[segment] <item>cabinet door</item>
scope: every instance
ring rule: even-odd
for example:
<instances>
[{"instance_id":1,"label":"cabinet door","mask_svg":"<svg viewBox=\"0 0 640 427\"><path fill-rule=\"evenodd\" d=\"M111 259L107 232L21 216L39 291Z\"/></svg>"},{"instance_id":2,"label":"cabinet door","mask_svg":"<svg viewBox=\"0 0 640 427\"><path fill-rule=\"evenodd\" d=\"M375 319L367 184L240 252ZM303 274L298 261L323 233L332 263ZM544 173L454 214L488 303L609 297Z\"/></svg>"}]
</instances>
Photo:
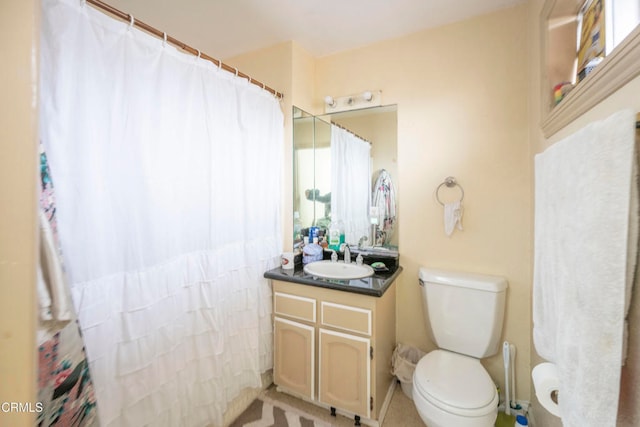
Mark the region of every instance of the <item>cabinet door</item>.
<instances>
[{"instance_id":1,"label":"cabinet door","mask_svg":"<svg viewBox=\"0 0 640 427\"><path fill-rule=\"evenodd\" d=\"M332 406L369 418L370 414L370 339L319 328L319 402Z\"/></svg>"},{"instance_id":2,"label":"cabinet door","mask_svg":"<svg viewBox=\"0 0 640 427\"><path fill-rule=\"evenodd\" d=\"M275 316L274 321L274 380L276 384L310 399L314 399L315 380L314 376L315 356L315 334L314 327L280 318Z\"/></svg>"}]
</instances>

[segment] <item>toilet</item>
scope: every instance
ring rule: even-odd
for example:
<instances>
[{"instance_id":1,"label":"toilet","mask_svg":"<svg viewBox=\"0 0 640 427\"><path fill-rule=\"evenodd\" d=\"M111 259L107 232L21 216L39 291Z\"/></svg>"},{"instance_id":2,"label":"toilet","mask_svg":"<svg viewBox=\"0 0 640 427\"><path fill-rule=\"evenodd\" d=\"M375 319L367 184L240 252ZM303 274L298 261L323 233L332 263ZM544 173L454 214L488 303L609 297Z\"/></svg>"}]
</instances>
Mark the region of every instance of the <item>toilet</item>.
<instances>
[{"instance_id":1,"label":"toilet","mask_svg":"<svg viewBox=\"0 0 640 427\"><path fill-rule=\"evenodd\" d=\"M432 340L439 347L419 360L413 376L413 399L420 417L428 427L493 427L497 417L499 397L495 384L479 360L498 353L504 316L507 281L504 277L422 268L418 271L425 317Z\"/></svg>"}]
</instances>

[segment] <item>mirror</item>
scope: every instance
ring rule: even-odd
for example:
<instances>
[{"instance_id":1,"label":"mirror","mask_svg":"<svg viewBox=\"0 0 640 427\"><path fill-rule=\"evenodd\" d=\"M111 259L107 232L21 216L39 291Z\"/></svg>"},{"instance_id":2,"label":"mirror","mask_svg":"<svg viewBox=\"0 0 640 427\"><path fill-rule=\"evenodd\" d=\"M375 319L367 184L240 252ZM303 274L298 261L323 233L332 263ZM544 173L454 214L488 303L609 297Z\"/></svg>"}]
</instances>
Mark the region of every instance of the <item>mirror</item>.
<instances>
[{"instance_id":1,"label":"mirror","mask_svg":"<svg viewBox=\"0 0 640 427\"><path fill-rule=\"evenodd\" d=\"M385 178L383 185L388 190L396 190L391 195L393 204L397 199L397 107L392 105L315 116L293 106L293 143L294 247L298 246L311 227L317 227L321 240L328 232L331 222L339 220L344 231L346 243L357 244L362 236L368 236L366 246L383 246L397 249L397 209L393 209L393 215L383 212L389 204L389 194L376 193L376 182L380 178Z\"/></svg>"}]
</instances>

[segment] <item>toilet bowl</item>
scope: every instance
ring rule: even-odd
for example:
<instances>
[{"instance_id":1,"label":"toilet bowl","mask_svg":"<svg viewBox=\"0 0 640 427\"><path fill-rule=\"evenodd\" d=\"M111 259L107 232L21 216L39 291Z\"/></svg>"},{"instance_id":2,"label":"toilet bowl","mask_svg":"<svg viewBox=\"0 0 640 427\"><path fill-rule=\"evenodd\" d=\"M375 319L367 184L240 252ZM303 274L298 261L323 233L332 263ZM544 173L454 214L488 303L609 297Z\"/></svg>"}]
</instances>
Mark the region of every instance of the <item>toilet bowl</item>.
<instances>
[{"instance_id":1,"label":"toilet bowl","mask_svg":"<svg viewBox=\"0 0 640 427\"><path fill-rule=\"evenodd\" d=\"M413 385L413 399L419 414L428 427L493 427L497 417L499 397L494 383L478 359L444 350L439 349L429 353L419 361L414 372Z\"/></svg>"}]
</instances>

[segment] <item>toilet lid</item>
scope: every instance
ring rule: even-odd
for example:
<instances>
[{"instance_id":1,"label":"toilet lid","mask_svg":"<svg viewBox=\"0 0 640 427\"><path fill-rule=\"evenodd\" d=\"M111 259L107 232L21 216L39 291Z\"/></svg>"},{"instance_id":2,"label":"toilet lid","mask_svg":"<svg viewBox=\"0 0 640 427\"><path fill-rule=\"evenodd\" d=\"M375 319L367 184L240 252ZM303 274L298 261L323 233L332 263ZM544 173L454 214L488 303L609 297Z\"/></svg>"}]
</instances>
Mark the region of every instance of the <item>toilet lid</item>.
<instances>
[{"instance_id":1,"label":"toilet lid","mask_svg":"<svg viewBox=\"0 0 640 427\"><path fill-rule=\"evenodd\" d=\"M436 350L429 353L418 362L414 376L414 382L419 392L435 405L452 412L461 413L469 413L477 411L486 412L494 410L498 402L496 387L489 375L478 359L442 350Z\"/></svg>"}]
</instances>

